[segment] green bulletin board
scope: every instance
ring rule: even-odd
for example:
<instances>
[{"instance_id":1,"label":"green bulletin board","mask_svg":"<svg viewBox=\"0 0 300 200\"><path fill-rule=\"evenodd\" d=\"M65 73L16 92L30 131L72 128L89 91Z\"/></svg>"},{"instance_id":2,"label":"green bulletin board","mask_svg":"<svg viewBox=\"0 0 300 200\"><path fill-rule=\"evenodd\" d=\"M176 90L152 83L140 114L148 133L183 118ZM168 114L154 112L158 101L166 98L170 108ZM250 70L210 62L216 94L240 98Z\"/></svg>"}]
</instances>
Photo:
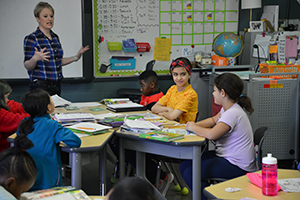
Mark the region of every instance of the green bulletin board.
<instances>
[{"instance_id":1,"label":"green bulletin board","mask_svg":"<svg viewBox=\"0 0 300 200\"><path fill-rule=\"evenodd\" d=\"M178 0L94 0L93 4L94 28L94 70L95 77L133 76L144 70L147 62L153 59L155 37L164 37L172 39L171 60L180 56L184 56L193 61L193 54L198 51L207 52L211 52L211 46L214 38L219 34L223 32L232 32L237 33L238 25L238 16L239 0L192 0L188 1ZM137 42L148 42L151 47L150 52L134 52L114 51L109 51L107 42L122 42L122 40L132 38ZM128 70L111 70L109 67L105 73L100 73L99 68L102 64L109 65L111 56L133 56L136 60L135 69ZM159 74L167 74L171 59L170 61L157 61L153 69ZM99 44L99 36L103 41Z\"/></svg>"}]
</instances>

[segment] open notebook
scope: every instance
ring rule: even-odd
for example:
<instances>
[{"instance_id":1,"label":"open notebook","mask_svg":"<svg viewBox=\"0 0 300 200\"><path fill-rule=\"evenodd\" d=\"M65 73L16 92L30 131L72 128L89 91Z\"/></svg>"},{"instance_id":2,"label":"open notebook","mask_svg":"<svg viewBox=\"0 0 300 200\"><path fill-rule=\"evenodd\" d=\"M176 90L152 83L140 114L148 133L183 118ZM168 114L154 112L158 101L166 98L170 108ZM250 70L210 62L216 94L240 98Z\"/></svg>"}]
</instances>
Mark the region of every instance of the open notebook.
<instances>
[{"instance_id":1,"label":"open notebook","mask_svg":"<svg viewBox=\"0 0 300 200\"><path fill-rule=\"evenodd\" d=\"M83 123L79 123L66 127L71 130L75 133L82 133L91 135L100 134L106 132L113 127L109 126L108 126L95 123L89 122L81 122Z\"/></svg>"}]
</instances>

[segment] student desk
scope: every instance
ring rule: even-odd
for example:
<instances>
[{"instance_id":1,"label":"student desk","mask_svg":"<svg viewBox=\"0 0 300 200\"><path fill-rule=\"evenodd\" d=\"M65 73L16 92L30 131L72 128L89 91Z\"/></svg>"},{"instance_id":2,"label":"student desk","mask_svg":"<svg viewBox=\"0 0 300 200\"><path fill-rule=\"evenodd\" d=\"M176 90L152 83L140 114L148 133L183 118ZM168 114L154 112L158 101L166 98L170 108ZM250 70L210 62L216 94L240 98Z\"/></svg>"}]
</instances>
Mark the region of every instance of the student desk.
<instances>
[{"instance_id":1,"label":"student desk","mask_svg":"<svg viewBox=\"0 0 300 200\"><path fill-rule=\"evenodd\" d=\"M61 151L69 153L69 164L71 167L71 185L78 189L82 188L82 165L91 161L95 156L99 155L100 179L101 179L100 186L100 195L104 196L106 193L106 169L107 163L106 159L107 151L107 142L109 142L114 133L114 129L110 129L110 131L102 134L85 137L81 137L81 146L78 148L61 147ZM89 110L90 108L86 109L74 110L68 110L68 111L64 108L56 108L54 113L67 113L74 112L72 113L81 112L91 113L95 115L109 112L105 108L102 104L100 107L104 109L104 111L100 111L94 112ZM8 138L8 142L12 142L16 135L15 133Z\"/></svg>"},{"instance_id":2,"label":"student desk","mask_svg":"<svg viewBox=\"0 0 300 200\"><path fill-rule=\"evenodd\" d=\"M105 198L105 196L89 196L90 199L94 200L95 199L99 199L104 200Z\"/></svg>"},{"instance_id":3,"label":"student desk","mask_svg":"<svg viewBox=\"0 0 300 200\"><path fill-rule=\"evenodd\" d=\"M252 184L246 175L240 177L223 182L212 186L206 187L203 192L204 192L204 195L210 199L241 199L242 197L246 197L254 199L260 200L277 199L275 200L284 199L299 199L299 193L287 193L283 191L282 190L278 192L277 196L273 197L265 196L262 193L262 189ZM300 178L300 172L297 170L278 169L278 179L296 178ZM229 187L236 187L242 189L241 191L231 193L224 191L226 190L224 189Z\"/></svg>"},{"instance_id":4,"label":"student desk","mask_svg":"<svg viewBox=\"0 0 300 200\"><path fill-rule=\"evenodd\" d=\"M107 143L113 135L113 131L111 129L109 132L97 135L86 137L81 138L82 143L80 147L78 148L61 147L61 151L69 153L69 163L71 167L71 185L77 188L81 188L82 180L82 166L84 163L88 163L95 157L93 156L99 155L100 179L101 180L100 185L100 195L106 195L106 171L107 163L106 159L107 151Z\"/></svg>"},{"instance_id":5,"label":"student desk","mask_svg":"<svg viewBox=\"0 0 300 200\"><path fill-rule=\"evenodd\" d=\"M71 185L79 189L82 187L82 166L84 163L88 163L95 157L93 156L99 155L99 161L100 181L101 179L100 186L100 195L104 196L106 193L106 177L107 159L106 154L107 156L107 142L109 142L113 135L114 131L112 128L110 131L102 134L85 137L81 138L82 142L80 148L75 148L61 147L61 151L69 153L69 163L71 167ZM72 113L80 112L91 113L95 115L99 114L103 114L109 112L104 105L98 106L105 111L97 111L95 112L88 109L96 107L90 107L86 109L83 108L79 110L67 110L64 108L56 108L54 113Z\"/></svg>"},{"instance_id":6,"label":"student desk","mask_svg":"<svg viewBox=\"0 0 300 200\"><path fill-rule=\"evenodd\" d=\"M198 189L201 185L201 155L206 144L206 139L195 135L187 135L184 139L178 140L171 142L163 142L152 140L146 139L142 139L136 134L124 133L117 131L116 134L119 138L120 148L120 176L124 178L125 172L125 166L121 163L125 163L125 149L130 149L136 151L136 164L137 162L136 170L137 176L145 178L145 153L149 153L180 159L192 159L193 163L193 196L193 200L199 200L201 197L201 191Z\"/></svg>"}]
</instances>

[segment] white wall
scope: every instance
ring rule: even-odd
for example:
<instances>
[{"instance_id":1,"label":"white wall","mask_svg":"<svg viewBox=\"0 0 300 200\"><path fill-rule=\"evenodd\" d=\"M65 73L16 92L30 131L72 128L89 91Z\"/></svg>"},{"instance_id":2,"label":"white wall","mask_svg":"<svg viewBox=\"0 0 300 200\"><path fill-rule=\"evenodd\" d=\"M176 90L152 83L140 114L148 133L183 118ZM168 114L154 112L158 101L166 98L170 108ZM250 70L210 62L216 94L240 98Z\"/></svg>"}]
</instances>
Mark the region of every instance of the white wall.
<instances>
[{"instance_id":1,"label":"white wall","mask_svg":"<svg viewBox=\"0 0 300 200\"><path fill-rule=\"evenodd\" d=\"M25 36L35 31L38 26L38 24L34 16L33 11L36 5L41 0L0 0L0 79L28 79L28 75L23 63L24 58L23 47L23 41ZM59 35L64 52L64 57L74 56L82 45L82 23L81 0L48 0L47 2L55 9L54 20L54 26L52 30ZM63 73L64 77L83 77L82 66L82 59L79 61L63 67Z\"/></svg>"}]
</instances>

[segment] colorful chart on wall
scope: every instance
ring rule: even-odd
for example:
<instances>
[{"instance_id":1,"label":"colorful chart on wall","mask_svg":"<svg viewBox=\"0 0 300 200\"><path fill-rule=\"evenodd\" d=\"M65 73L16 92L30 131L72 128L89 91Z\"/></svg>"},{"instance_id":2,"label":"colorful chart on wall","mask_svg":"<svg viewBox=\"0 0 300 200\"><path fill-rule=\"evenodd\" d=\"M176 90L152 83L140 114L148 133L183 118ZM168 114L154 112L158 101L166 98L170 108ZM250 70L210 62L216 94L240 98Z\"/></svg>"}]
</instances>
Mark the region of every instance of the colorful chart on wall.
<instances>
[{"instance_id":1,"label":"colorful chart on wall","mask_svg":"<svg viewBox=\"0 0 300 200\"><path fill-rule=\"evenodd\" d=\"M93 4L94 28L94 76L96 77L134 76L145 70L148 62L154 59L164 58L155 62L153 69L159 74L165 74L169 73L169 67L172 59L182 56L189 58L192 62L194 59L194 52L211 52L213 40L217 35L223 32L232 32L237 33L238 25L238 18L239 0L192 0L188 1L178 0L94 0ZM155 49L155 38L171 39L171 50L169 53L166 47L164 50ZM166 54L169 54L169 60L166 60ZM161 55L156 54L161 52Z\"/></svg>"}]
</instances>

